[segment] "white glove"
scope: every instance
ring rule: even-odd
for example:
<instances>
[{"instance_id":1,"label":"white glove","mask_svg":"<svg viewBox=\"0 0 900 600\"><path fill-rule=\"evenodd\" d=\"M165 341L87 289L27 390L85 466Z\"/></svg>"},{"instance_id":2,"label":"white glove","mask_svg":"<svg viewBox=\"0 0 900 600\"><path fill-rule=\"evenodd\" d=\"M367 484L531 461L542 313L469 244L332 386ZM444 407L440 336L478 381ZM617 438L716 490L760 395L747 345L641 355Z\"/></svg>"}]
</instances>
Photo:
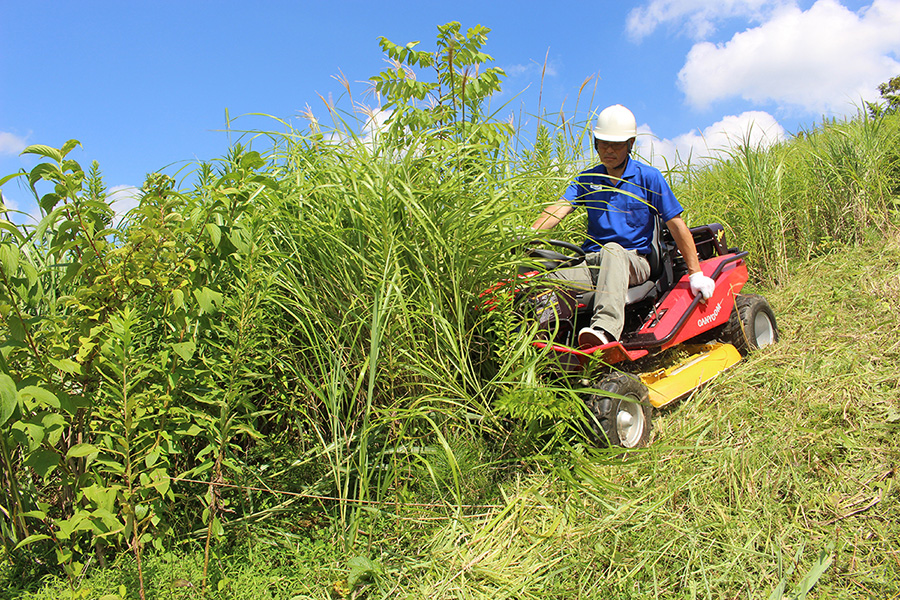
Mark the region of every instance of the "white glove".
<instances>
[{"instance_id":1,"label":"white glove","mask_svg":"<svg viewBox=\"0 0 900 600\"><path fill-rule=\"evenodd\" d=\"M701 272L697 272L689 275L689 281L692 294L695 295L699 293L702 294L703 300L707 300L712 296L715 289L715 284L714 280L708 277Z\"/></svg>"}]
</instances>

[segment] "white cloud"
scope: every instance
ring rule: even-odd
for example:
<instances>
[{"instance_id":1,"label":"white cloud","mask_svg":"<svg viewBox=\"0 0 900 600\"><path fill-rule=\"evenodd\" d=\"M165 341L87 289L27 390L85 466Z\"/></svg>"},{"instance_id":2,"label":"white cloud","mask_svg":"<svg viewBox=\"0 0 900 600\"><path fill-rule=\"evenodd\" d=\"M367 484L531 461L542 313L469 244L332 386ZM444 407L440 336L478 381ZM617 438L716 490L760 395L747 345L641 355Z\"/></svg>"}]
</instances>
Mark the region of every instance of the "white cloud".
<instances>
[{"instance_id":1,"label":"white cloud","mask_svg":"<svg viewBox=\"0 0 900 600\"><path fill-rule=\"evenodd\" d=\"M20 198L15 198L4 192L0 192L0 196L2 196L2 203L6 210L5 215L0 215L0 219L3 219L19 225L24 224L34 225L40 222L42 216L39 208L33 199L27 197L23 202Z\"/></svg>"},{"instance_id":2,"label":"white cloud","mask_svg":"<svg viewBox=\"0 0 900 600\"><path fill-rule=\"evenodd\" d=\"M11 211L19 211L19 206L18 202L14 199L4 194L0 190L0 201L2 201L2 204L5 209ZM4 218L5 220L9 220L4 217L0 214L0 218Z\"/></svg>"},{"instance_id":3,"label":"white cloud","mask_svg":"<svg viewBox=\"0 0 900 600\"><path fill-rule=\"evenodd\" d=\"M0 131L0 155L6 154L9 155L16 155L22 152L26 148L26 143L24 139L11 133Z\"/></svg>"},{"instance_id":4,"label":"white cloud","mask_svg":"<svg viewBox=\"0 0 900 600\"><path fill-rule=\"evenodd\" d=\"M640 127L636 145L638 154L658 168L662 169L689 162L695 165L727 157L729 151L739 146L747 145L754 148L765 148L785 139L785 130L772 115L761 111L750 111L737 115L728 116L701 131L694 130L671 139L656 139L646 124Z\"/></svg>"},{"instance_id":5,"label":"white cloud","mask_svg":"<svg viewBox=\"0 0 900 600\"><path fill-rule=\"evenodd\" d=\"M120 185L108 189L106 193L106 200L114 211L113 226L118 226L124 219L127 213L139 205L141 191L134 186ZM44 215L39 207L32 201L26 201L23 205L3 192L2 197L3 203L8 210L21 212L12 212L7 215L8 220L17 223L23 223L36 224L40 222Z\"/></svg>"},{"instance_id":6,"label":"white cloud","mask_svg":"<svg viewBox=\"0 0 900 600\"><path fill-rule=\"evenodd\" d=\"M501 67L508 77L512 78L524 76L537 76L542 75L546 77L553 77L557 75L558 71L555 64L551 60L546 60L540 63L533 61L526 64L517 64Z\"/></svg>"},{"instance_id":7,"label":"white cloud","mask_svg":"<svg viewBox=\"0 0 900 600\"><path fill-rule=\"evenodd\" d=\"M508 77L516 77L524 75L528 73L533 69L533 65L527 64L517 64L513 65L509 65L502 68Z\"/></svg>"},{"instance_id":8,"label":"white cloud","mask_svg":"<svg viewBox=\"0 0 900 600\"><path fill-rule=\"evenodd\" d=\"M113 223L117 225L122 221L129 211L135 208L139 205L141 191L134 186L122 185L110 187L107 193L107 201L115 213L113 219Z\"/></svg>"},{"instance_id":9,"label":"white cloud","mask_svg":"<svg viewBox=\"0 0 900 600\"><path fill-rule=\"evenodd\" d=\"M362 129L362 139L367 142L373 142L376 137L385 129L387 120L391 117L392 112L379 107L375 108L364 108L360 110L367 118Z\"/></svg>"},{"instance_id":10,"label":"white cloud","mask_svg":"<svg viewBox=\"0 0 900 600\"><path fill-rule=\"evenodd\" d=\"M894 58L900 54L900 0L875 0L871 6L858 14L850 11L835 0L818 0L808 11L802 11L795 6L781 7L762 25L736 34L725 44L700 43L693 46L678 77L689 104L702 108L718 100L738 96L752 102L775 102L782 105L792 105L814 114L829 113L852 114L861 102L877 98L877 85L900 72L900 63Z\"/></svg>"},{"instance_id":11,"label":"white cloud","mask_svg":"<svg viewBox=\"0 0 900 600\"><path fill-rule=\"evenodd\" d=\"M773 9L783 6L796 4L793 0L720 0L712 2L708 0L652 0L644 5L634 8L627 17L626 31L633 40L638 41L653 33L659 25L670 23L680 26L684 32L695 39L704 39L715 31L717 22L729 18L740 18L755 22L762 22Z\"/></svg>"}]
</instances>

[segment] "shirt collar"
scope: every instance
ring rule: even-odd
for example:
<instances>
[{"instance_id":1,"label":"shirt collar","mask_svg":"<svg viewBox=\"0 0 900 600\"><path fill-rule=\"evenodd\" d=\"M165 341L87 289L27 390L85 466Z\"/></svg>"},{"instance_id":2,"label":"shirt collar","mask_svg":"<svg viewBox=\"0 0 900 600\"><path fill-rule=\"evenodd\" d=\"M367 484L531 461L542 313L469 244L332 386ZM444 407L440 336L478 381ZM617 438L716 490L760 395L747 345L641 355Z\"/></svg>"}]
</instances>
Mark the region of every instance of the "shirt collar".
<instances>
[{"instance_id":1,"label":"shirt collar","mask_svg":"<svg viewBox=\"0 0 900 600\"><path fill-rule=\"evenodd\" d=\"M625 168L621 177L622 180L626 180L634 178L637 175L638 171L635 160L629 155L627 161ZM598 166L598 172L606 177L607 171L606 166L601 163ZM613 183L617 183L617 180L612 182Z\"/></svg>"}]
</instances>

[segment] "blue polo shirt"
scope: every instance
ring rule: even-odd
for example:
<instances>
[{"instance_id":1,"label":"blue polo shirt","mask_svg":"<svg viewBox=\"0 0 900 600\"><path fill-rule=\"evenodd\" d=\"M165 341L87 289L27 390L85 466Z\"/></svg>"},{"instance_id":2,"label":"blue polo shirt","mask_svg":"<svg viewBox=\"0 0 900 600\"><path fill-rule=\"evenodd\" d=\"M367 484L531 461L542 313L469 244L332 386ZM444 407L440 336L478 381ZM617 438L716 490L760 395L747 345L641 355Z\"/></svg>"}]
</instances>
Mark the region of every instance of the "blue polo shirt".
<instances>
[{"instance_id":1,"label":"blue polo shirt","mask_svg":"<svg viewBox=\"0 0 900 600\"><path fill-rule=\"evenodd\" d=\"M681 214L683 209L658 169L629 158L621 180L607 178L607 168L601 164L581 172L568 187L563 197L576 207L583 206L588 210L588 225L587 238L581 247L587 252L598 252L604 243L615 242L628 250L636 250L642 254L650 253L653 230L653 214L659 214L664 222Z\"/></svg>"}]
</instances>

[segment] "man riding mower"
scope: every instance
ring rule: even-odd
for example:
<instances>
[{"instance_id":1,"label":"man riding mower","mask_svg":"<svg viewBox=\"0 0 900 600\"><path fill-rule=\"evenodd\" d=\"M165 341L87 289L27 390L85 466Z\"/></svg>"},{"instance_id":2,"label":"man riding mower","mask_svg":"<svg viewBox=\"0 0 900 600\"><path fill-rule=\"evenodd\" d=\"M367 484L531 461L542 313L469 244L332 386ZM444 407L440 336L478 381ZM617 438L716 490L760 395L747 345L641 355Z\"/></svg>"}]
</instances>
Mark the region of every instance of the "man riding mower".
<instances>
[{"instance_id":1,"label":"man riding mower","mask_svg":"<svg viewBox=\"0 0 900 600\"><path fill-rule=\"evenodd\" d=\"M588 211L587 237L580 247L555 240L549 243L570 251L571 255L544 249L531 252L548 271L529 274L555 286L534 299L540 307L539 327L555 332L554 339L539 342L561 355L562 363L575 370L583 367L599 354L602 364L639 363L677 345L683 345L690 357L671 368L634 375L641 363L610 372L592 386L597 390L585 399L594 436L602 444L638 447L649 440L651 407L661 407L678 400L739 360L741 353L776 341L778 334L772 309L761 296L738 295L748 277L744 252L725 246L723 227L716 224L689 229L681 218L682 208L660 171L630 157L637 133L635 117L626 107L617 104L601 111L592 134L601 163L578 174L559 201L544 210L532 227L536 230L551 229L579 206Z\"/></svg>"}]
</instances>

